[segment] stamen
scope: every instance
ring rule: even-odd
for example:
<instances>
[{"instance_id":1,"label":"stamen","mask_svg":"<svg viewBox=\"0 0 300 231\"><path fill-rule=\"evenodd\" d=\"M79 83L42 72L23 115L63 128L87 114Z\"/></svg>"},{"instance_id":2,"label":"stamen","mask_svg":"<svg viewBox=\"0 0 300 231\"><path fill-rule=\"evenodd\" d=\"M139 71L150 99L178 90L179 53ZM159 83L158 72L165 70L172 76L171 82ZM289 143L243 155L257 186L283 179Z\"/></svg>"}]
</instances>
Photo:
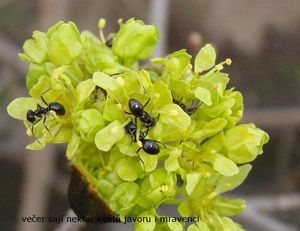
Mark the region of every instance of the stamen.
<instances>
[{"instance_id":1,"label":"stamen","mask_svg":"<svg viewBox=\"0 0 300 231\"><path fill-rule=\"evenodd\" d=\"M103 43L107 42L106 41L105 37L103 33L103 30L106 24L106 20L102 18L101 18L98 23L98 25L100 32L99 30L100 36L100 38Z\"/></svg>"},{"instance_id":2,"label":"stamen","mask_svg":"<svg viewBox=\"0 0 300 231\"><path fill-rule=\"evenodd\" d=\"M106 25L106 20L103 18L101 18L98 23L98 26L100 30L104 29Z\"/></svg>"},{"instance_id":3,"label":"stamen","mask_svg":"<svg viewBox=\"0 0 300 231\"><path fill-rule=\"evenodd\" d=\"M222 64L217 64L215 67L217 71L219 71L223 69L224 68Z\"/></svg>"},{"instance_id":4,"label":"stamen","mask_svg":"<svg viewBox=\"0 0 300 231\"><path fill-rule=\"evenodd\" d=\"M123 21L122 17L121 19L120 17L117 22L118 22L119 25L121 25Z\"/></svg>"},{"instance_id":5,"label":"stamen","mask_svg":"<svg viewBox=\"0 0 300 231\"><path fill-rule=\"evenodd\" d=\"M225 62L227 65L231 65L232 64L232 60L229 58L228 57L225 61Z\"/></svg>"}]
</instances>

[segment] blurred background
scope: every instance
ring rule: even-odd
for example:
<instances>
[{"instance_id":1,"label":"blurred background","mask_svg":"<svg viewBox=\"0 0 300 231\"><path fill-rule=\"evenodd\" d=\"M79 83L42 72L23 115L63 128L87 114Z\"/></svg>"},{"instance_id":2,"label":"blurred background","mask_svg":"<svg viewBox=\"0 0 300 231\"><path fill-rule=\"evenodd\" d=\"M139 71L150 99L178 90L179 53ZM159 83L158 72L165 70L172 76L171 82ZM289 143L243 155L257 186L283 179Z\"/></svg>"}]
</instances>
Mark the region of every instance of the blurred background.
<instances>
[{"instance_id":1,"label":"blurred background","mask_svg":"<svg viewBox=\"0 0 300 231\"><path fill-rule=\"evenodd\" d=\"M27 137L22 123L7 117L6 105L14 98L28 95L25 85L27 66L19 60L17 55L26 39L31 38L33 30L46 30L59 20L74 21L81 31L87 29L97 34L97 24L100 17L107 18L106 34L118 30L117 18L127 19L132 17L156 24L161 29L161 40L154 56L160 56L187 47L190 54L195 55L202 45L209 42L217 48L219 62L230 56L234 63L225 69L231 76L230 84L243 93L245 106L245 115L242 122L253 122L270 134L271 140L265 147L265 153L254 161L254 167L245 183L230 195L247 199L248 206L244 213L234 218L250 231L295 231L300 229L300 108L300 0L263 0L259 1L251 0L238 1L234 0L109 0L0 0L0 100L1 106L0 129L0 179L1 183L0 198L0 230L11 231L67 230L54 223L23 223L21 217L36 214L42 216L64 216L68 211L67 190L70 174L69 166L64 155L65 146L50 146L42 151L29 151L24 148L31 140ZM85 230L132 230L131 226L107 224L102 226L72 227L68 230L75 230L81 228Z\"/></svg>"}]
</instances>

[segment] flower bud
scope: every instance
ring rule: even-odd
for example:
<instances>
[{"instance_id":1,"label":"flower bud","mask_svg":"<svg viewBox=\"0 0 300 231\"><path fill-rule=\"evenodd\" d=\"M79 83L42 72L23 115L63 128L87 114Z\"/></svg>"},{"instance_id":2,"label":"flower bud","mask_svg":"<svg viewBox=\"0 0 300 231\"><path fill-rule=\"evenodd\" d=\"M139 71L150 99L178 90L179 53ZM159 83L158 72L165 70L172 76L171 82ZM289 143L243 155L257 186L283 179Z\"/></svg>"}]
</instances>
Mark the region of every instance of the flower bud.
<instances>
[{"instance_id":1,"label":"flower bud","mask_svg":"<svg viewBox=\"0 0 300 231\"><path fill-rule=\"evenodd\" d=\"M47 39L46 34L38 31L34 31L36 32L33 32L33 39L30 39L25 42L23 46L24 53L19 54L20 58L25 61L34 63L39 64L44 63L47 58Z\"/></svg>"},{"instance_id":2,"label":"flower bud","mask_svg":"<svg viewBox=\"0 0 300 231\"><path fill-rule=\"evenodd\" d=\"M104 121L101 113L96 109L86 109L88 110L79 111L75 117L75 120L77 124L77 129L79 132L82 138L87 141L93 141L96 133L100 129L104 127Z\"/></svg>"},{"instance_id":3,"label":"flower bud","mask_svg":"<svg viewBox=\"0 0 300 231\"><path fill-rule=\"evenodd\" d=\"M146 25L141 21L137 21L133 19L130 19L123 25L118 33L114 39L113 47L112 48L114 53L122 59L130 59L134 61L146 59L150 57L159 39L159 31L155 26L151 25Z\"/></svg>"},{"instance_id":4,"label":"flower bud","mask_svg":"<svg viewBox=\"0 0 300 231\"><path fill-rule=\"evenodd\" d=\"M268 134L258 128L256 128L254 124L242 124L244 125L239 125L231 128L225 132L225 146L227 150L227 156L231 159L236 163L244 163L249 162L255 159L259 155L263 152L262 148L264 144L268 142L269 138Z\"/></svg>"},{"instance_id":5,"label":"flower bud","mask_svg":"<svg viewBox=\"0 0 300 231\"><path fill-rule=\"evenodd\" d=\"M80 39L80 35L78 30L75 24L71 22L67 23L59 22L48 30L47 35L49 40L48 45L48 52L49 58L54 64L59 65L69 64L77 57L78 57L82 50L82 45Z\"/></svg>"}]
</instances>

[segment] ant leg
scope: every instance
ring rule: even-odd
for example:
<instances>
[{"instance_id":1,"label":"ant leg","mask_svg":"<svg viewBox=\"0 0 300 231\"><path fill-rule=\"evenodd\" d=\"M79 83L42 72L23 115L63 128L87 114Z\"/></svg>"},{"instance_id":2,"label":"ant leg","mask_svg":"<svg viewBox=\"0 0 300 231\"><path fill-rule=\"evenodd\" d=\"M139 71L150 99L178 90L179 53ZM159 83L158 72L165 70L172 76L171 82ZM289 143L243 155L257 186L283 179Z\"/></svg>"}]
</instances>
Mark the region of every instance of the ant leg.
<instances>
[{"instance_id":1,"label":"ant leg","mask_svg":"<svg viewBox=\"0 0 300 231\"><path fill-rule=\"evenodd\" d=\"M49 129L46 125L45 123L47 118L48 117L44 116L43 123L44 126L48 132L51 136L52 138L52 135Z\"/></svg>"},{"instance_id":2,"label":"ant leg","mask_svg":"<svg viewBox=\"0 0 300 231\"><path fill-rule=\"evenodd\" d=\"M45 100L42 95L40 96L42 100L45 104L48 108L48 104ZM44 94L44 93L43 92L43 94Z\"/></svg>"},{"instance_id":3,"label":"ant leg","mask_svg":"<svg viewBox=\"0 0 300 231\"><path fill-rule=\"evenodd\" d=\"M28 127L29 127L31 131L31 134L34 138L35 137L34 134L34 123L29 123L28 121ZM32 126L29 125L32 124Z\"/></svg>"},{"instance_id":4,"label":"ant leg","mask_svg":"<svg viewBox=\"0 0 300 231\"><path fill-rule=\"evenodd\" d=\"M137 154L137 155L139 159L142 163L143 165L143 169L145 169L145 165L144 162L140 156L140 155Z\"/></svg>"},{"instance_id":5,"label":"ant leg","mask_svg":"<svg viewBox=\"0 0 300 231\"><path fill-rule=\"evenodd\" d=\"M139 151L143 148L141 146L136 152L138 155Z\"/></svg>"},{"instance_id":6,"label":"ant leg","mask_svg":"<svg viewBox=\"0 0 300 231\"><path fill-rule=\"evenodd\" d=\"M138 154L141 149L143 148L141 146L137 151L136 153L138 157L142 163L143 165L144 170L145 168L144 161L142 160L139 154Z\"/></svg>"},{"instance_id":7,"label":"ant leg","mask_svg":"<svg viewBox=\"0 0 300 231\"><path fill-rule=\"evenodd\" d=\"M163 145L165 149L166 149L166 148L165 144L160 141L154 140L152 140Z\"/></svg>"},{"instance_id":8,"label":"ant leg","mask_svg":"<svg viewBox=\"0 0 300 231\"><path fill-rule=\"evenodd\" d=\"M37 103L37 110L41 108L42 108L39 103L38 105Z\"/></svg>"},{"instance_id":9,"label":"ant leg","mask_svg":"<svg viewBox=\"0 0 300 231\"><path fill-rule=\"evenodd\" d=\"M38 139L34 134L34 125L40 121L42 119L40 119L38 120L33 123L32 124L32 125L30 129L33 137L37 139L36 140L40 145L41 143ZM28 126L30 127L29 124Z\"/></svg>"},{"instance_id":10,"label":"ant leg","mask_svg":"<svg viewBox=\"0 0 300 231\"><path fill-rule=\"evenodd\" d=\"M160 114L157 114L159 115L155 118L155 122L157 122L159 120L160 116Z\"/></svg>"},{"instance_id":11,"label":"ant leg","mask_svg":"<svg viewBox=\"0 0 300 231\"><path fill-rule=\"evenodd\" d=\"M137 116L135 116L135 124L137 127Z\"/></svg>"},{"instance_id":12,"label":"ant leg","mask_svg":"<svg viewBox=\"0 0 300 231\"><path fill-rule=\"evenodd\" d=\"M146 107L150 100L150 98L149 98L146 103L145 103L143 107Z\"/></svg>"},{"instance_id":13,"label":"ant leg","mask_svg":"<svg viewBox=\"0 0 300 231\"><path fill-rule=\"evenodd\" d=\"M114 73L109 76L112 76L124 74L123 72L116 72L118 73Z\"/></svg>"},{"instance_id":14,"label":"ant leg","mask_svg":"<svg viewBox=\"0 0 300 231\"><path fill-rule=\"evenodd\" d=\"M150 128L147 128L146 132L143 134L145 138L147 136Z\"/></svg>"},{"instance_id":15,"label":"ant leg","mask_svg":"<svg viewBox=\"0 0 300 231\"><path fill-rule=\"evenodd\" d=\"M57 81L52 87L49 88L45 91L43 92L41 96L40 96L43 102L48 106L48 104L43 97L44 93L45 94L52 89L52 88L53 87L57 84L61 82Z\"/></svg>"},{"instance_id":16,"label":"ant leg","mask_svg":"<svg viewBox=\"0 0 300 231\"><path fill-rule=\"evenodd\" d=\"M126 114L132 115L132 113L131 112L127 112L125 111Z\"/></svg>"}]
</instances>

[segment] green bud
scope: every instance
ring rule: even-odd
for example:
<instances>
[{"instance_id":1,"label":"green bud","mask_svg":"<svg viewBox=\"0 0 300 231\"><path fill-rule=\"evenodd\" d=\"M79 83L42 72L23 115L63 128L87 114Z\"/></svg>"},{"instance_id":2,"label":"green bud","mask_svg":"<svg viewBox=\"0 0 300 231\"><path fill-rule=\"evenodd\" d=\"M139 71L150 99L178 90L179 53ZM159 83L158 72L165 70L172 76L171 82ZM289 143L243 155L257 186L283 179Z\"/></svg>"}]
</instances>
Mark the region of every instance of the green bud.
<instances>
[{"instance_id":1,"label":"green bud","mask_svg":"<svg viewBox=\"0 0 300 231\"><path fill-rule=\"evenodd\" d=\"M215 51L212 45L210 44L206 44L199 52L196 57L194 66L195 72L199 72L200 73L205 70L212 68L215 65L216 55Z\"/></svg>"},{"instance_id":2,"label":"green bud","mask_svg":"<svg viewBox=\"0 0 300 231\"><path fill-rule=\"evenodd\" d=\"M151 25L146 25L141 21L133 19L129 19L124 25L123 24L120 30L116 35L114 39L113 45L112 49L114 53L122 59L127 61L127 59L132 60L132 63L137 60L141 60L146 59L150 57L159 39L159 31L155 26Z\"/></svg>"},{"instance_id":3,"label":"green bud","mask_svg":"<svg viewBox=\"0 0 300 231\"><path fill-rule=\"evenodd\" d=\"M38 65L33 63L30 64L26 78L26 85L28 90L30 90L38 81L40 77L45 76L45 75L50 76L53 71L57 68L54 64L46 62L42 65Z\"/></svg>"},{"instance_id":4,"label":"green bud","mask_svg":"<svg viewBox=\"0 0 300 231\"><path fill-rule=\"evenodd\" d=\"M239 125L231 128L225 132L225 145L227 152L228 157L232 159L235 163L244 163L249 162L255 159L258 155L262 154L263 150L262 149L263 145L269 141L269 137L267 133L258 128L253 124L245 124Z\"/></svg>"},{"instance_id":5,"label":"green bud","mask_svg":"<svg viewBox=\"0 0 300 231\"><path fill-rule=\"evenodd\" d=\"M188 67L190 64L191 56L187 53L185 49L184 49L177 51L169 55L164 58L156 58L152 59L153 63L162 64L165 66L162 76L162 80L163 78L167 83L170 77L172 80L176 80L180 78L185 77L184 74L188 69ZM175 90L179 90L181 89L177 89Z\"/></svg>"},{"instance_id":6,"label":"green bud","mask_svg":"<svg viewBox=\"0 0 300 231\"><path fill-rule=\"evenodd\" d=\"M75 24L71 22L67 23L60 22L48 30L47 35L49 41L48 44L48 52L49 58L54 64L59 65L70 64L75 58L79 56L82 50L82 45L80 39L80 35L78 30Z\"/></svg>"},{"instance_id":7,"label":"green bud","mask_svg":"<svg viewBox=\"0 0 300 231\"><path fill-rule=\"evenodd\" d=\"M96 109L89 109L77 112L75 116L74 115L76 127L79 132L81 137L85 140L90 142L93 141L96 134L100 129L104 127L104 121L101 112L100 112Z\"/></svg>"},{"instance_id":8,"label":"green bud","mask_svg":"<svg viewBox=\"0 0 300 231\"><path fill-rule=\"evenodd\" d=\"M30 39L25 42L23 46L24 53L20 54L19 55L20 58L25 61L34 63L39 64L40 64L46 61L47 57L47 38L46 34L38 31L34 31L36 32L33 32L33 39Z\"/></svg>"}]
</instances>

